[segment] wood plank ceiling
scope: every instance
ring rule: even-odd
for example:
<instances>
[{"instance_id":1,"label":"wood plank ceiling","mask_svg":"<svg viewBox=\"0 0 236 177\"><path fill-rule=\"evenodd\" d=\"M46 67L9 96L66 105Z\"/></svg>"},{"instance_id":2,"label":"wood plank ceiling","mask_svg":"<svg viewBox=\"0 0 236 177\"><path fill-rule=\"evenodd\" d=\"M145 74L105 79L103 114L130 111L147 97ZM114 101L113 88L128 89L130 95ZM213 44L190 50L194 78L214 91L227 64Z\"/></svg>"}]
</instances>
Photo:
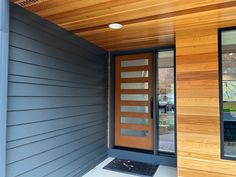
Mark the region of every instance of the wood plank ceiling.
<instances>
[{"instance_id":1,"label":"wood plank ceiling","mask_svg":"<svg viewBox=\"0 0 236 177\"><path fill-rule=\"evenodd\" d=\"M191 28L191 25L197 25L198 21L209 25L209 23L218 23L219 27L226 26L232 22L235 24L236 14L236 0L13 0L11 1L66 29L96 44L97 45L110 51L117 50L124 50L138 48L142 48L163 46L174 45L175 41L175 31L179 28ZM119 30L113 30L108 28L108 23L118 22L125 26ZM186 20L190 22L186 27ZM200 18L203 14L204 19Z\"/></svg>"}]
</instances>

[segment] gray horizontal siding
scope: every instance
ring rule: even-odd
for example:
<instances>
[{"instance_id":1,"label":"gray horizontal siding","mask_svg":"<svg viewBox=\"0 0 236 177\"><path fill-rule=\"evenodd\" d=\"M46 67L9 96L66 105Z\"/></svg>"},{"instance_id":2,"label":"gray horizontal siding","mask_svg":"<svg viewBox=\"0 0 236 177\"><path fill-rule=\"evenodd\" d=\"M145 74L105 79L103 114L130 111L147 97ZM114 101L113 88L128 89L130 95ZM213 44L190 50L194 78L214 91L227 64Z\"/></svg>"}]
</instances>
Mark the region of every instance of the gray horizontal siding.
<instances>
[{"instance_id":1,"label":"gray horizontal siding","mask_svg":"<svg viewBox=\"0 0 236 177\"><path fill-rule=\"evenodd\" d=\"M17 8L19 9L14 9L14 15L12 12L11 16L13 19L10 23L14 23L14 19L16 19L17 19L19 23L22 22L28 25L26 26L21 26L16 29L20 29L16 31L19 33L26 34L26 35L49 44L52 37L54 37L51 44L53 44L55 47L62 46L63 50L70 49L68 50L73 50L74 52L78 51L79 53L83 53L87 56L93 56L89 59L96 61L96 59L92 58L93 57L105 55L106 51L102 50L96 46L77 36L76 36L69 32L51 23L45 23L45 20L40 18L36 15L32 14L30 16L26 16L29 14L25 11L23 13L22 9ZM24 33L25 30L31 28L30 32ZM35 29L39 29L38 32L34 31ZM44 39L46 34L46 40L42 40L43 37ZM17 28L15 28L16 26L11 28L12 30ZM62 45L66 42L67 46ZM43 31L48 32L42 34ZM33 35L36 34L36 33L41 35ZM54 33L56 29L57 33ZM77 50L79 48L82 50ZM37 37L32 37L35 36Z\"/></svg>"},{"instance_id":2,"label":"gray horizontal siding","mask_svg":"<svg viewBox=\"0 0 236 177\"><path fill-rule=\"evenodd\" d=\"M107 52L88 42L30 13L15 5L11 5L9 62L8 89L8 109L7 132L7 177L13 177L17 176L28 177L35 177L48 176L52 177L71 176L80 176L89 170L106 157L107 153Z\"/></svg>"}]
</instances>

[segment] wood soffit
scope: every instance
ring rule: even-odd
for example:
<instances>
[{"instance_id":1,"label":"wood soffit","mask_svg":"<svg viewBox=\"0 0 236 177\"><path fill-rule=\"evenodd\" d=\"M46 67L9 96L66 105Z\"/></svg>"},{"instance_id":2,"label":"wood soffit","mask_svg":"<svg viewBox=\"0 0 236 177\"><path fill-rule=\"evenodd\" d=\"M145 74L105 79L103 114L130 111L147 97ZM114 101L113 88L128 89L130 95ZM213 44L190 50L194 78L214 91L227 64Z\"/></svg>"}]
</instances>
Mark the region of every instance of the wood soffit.
<instances>
[{"instance_id":1,"label":"wood soffit","mask_svg":"<svg viewBox=\"0 0 236 177\"><path fill-rule=\"evenodd\" d=\"M149 0L68 0L64 1L58 0L13 0L11 1L42 17L76 34L101 47L110 51L117 50L122 50L153 47L174 45L175 41L175 32L178 30L182 30L187 31L199 27L206 28L213 25L217 28L232 26L236 26L236 0ZM110 30L107 25L114 22L120 23L125 26L120 30Z\"/></svg>"}]
</instances>

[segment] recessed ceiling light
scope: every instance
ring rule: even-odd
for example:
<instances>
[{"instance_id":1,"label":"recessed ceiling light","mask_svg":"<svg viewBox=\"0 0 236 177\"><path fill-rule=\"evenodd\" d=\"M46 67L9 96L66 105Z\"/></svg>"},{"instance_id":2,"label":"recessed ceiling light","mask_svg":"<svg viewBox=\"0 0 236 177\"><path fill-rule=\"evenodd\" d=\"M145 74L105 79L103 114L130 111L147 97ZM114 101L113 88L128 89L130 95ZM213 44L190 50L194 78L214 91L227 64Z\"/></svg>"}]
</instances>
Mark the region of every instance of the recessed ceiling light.
<instances>
[{"instance_id":1,"label":"recessed ceiling light","mask_svg":"<svg viewBox=\"0 0 236 177\"><path fill-rule=\"evenodd\" d=\"M234 55L232 54L234 53L229 53L230 56Z\"/></svg>"},{"instance_id":2,"label":"recessed ceiling light","mask_svg":"<svg viewBox=\"0 0 236 177\"><path fill-rule=\"evenodd\" d=\"M118 23L111 23L110 25L109 23L109 28L112 29L120 29L124 26Z\"/></svg>"}]
</instances>

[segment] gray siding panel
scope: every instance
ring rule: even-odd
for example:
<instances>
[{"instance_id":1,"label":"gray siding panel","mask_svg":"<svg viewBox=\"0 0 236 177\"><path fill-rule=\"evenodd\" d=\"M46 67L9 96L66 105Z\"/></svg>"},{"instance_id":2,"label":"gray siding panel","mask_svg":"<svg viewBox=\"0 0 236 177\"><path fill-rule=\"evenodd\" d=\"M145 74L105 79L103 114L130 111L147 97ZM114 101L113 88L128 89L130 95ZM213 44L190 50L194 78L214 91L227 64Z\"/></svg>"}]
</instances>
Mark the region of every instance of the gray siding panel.
<instances>
[{"instance_id":1,"label":"gray siding panel","mask_svg":"<svg viewBox=\"0 0 236 177\"><path fill-rule=\"evenodd\" d=\"M36 77L52 79L57 80L59 79L66 80L74 82L79 82L77 81L82 80L83 83L88 83L86 84L93 83L99 83L103 82L104 84L105 77L94 77L90 76L90 77L69 72L46 67L42 66L29 64L16 61L10 61L9 64L9 74L16 75L32 77Z\"/></svg>"},{"instance_id":2,"label":"gray siding panel","mask_svg":"<svg viewBox=\"0 0 236 177\"><path fill-rule=\"evenodd\" d=\"M36 110L16 111L8 112L8 126L14 126L23 124L39 122L52 120L66 118L83 115L104 111L105 112L106 111L106 107L103 105L89 105L85 106L81 106L71 107L62 108L50 109Z\"/></svg>"},{"instance_id":3,"label":"gray siding panel","mask_svg":"<svg viewBox=\"0 0 236 177\"><path fill-rule=\"evenodd\" d=\"M11 31L15 33L26 37L32 39L36 41L39 41L45 44L47 44L47 46L55 46L53 47L63 51L70 52L70 54L75 54L73 55L79 56L86 55L86 59L90 61L98 63L97 58L98 60L99 55L94 55L92 51L86 51L86 49L81 51L78 51L77 49L78 47L74 44L68 43L67 41L67 46L64 46L64 44L62 40L54 37L52 34L43 32L42 30L39 30L35 28L28 25L24 25L26 24L24 20L25 19L20 19L23 21L17 20L13 17L11 21Z\"/></svg>"},{"instance_id":4,"label":"gray siding panel","mask_svg":"<svg viewBox=\"0 0 236 177\"><path fill-rule=\"evenodd\" d=\"M92 126L95 126L99 123L95 121L93 121L85 124L73 125L73 126L62 129L56 130L57 131L52 131L41 134L39 134L35 136L30 136L25 138L9 141L8 140L7 147L8 150L11 149L25 145L33 143L39 141L43 141L41 140L52 138L63 135L68 133ZM102 122L102 120L99 121Z\"/></svg>"},{"instance_id":5,"label":"gray siding panel","mask_svg":"<svg viewBox=\"0 0 236 177\"><path fill-rule=\"evenodd\" d=\"M48 121L33 123L25 124L14 126L9 127L8 130L8 135L9 135L7 140L11 141L13 140L25 138L30 136L34 136L40 134L52 131L54 131L67 128L73 126L87 123L92 121L96 121L98 120L100 116L104 116L107 114L103 112L99 113L100 112L86 115L72 117L68 118L52 120Z\"/></svg>"},{"instance_id":6,"label":"gray siding panel","mask_svg":"<svg viewBox=\"0 0 236 177\"><path fill-rule=\"evenodd\" d=\"M17 61L32 64L41 66L45 66L49 68L52 68L80 74L89 76L93 76L93 74L100 71L101 72L105 71L104 70L104 66L102 65L94 65L87 61L88 62L85 61L78 63L78 61L74 62L66 60L63 60L36 53L26 50L24 50L14 47L10 47L10 59L14 61ZM91 67L95 70L94 71L90 71L86 69L87 67Z\"/></svg>"},{"instance_id":7,"label":"gray siding panel","mask_svg":"<svg viewBox=\"0 0 236 177\"><path fill-rule=\"evenodd\" d=\"M11 12L11 17L15 18L16 19L20 22L26 23L28 26L26 27L32 26L41 31L46 32L52 36L54 36L60 40L59 44L65 42L69 45L72 44L76 47L81 49L80 52L85 52L87 56L89 52L95 56L104 55L105 51L101 49L94 45L93 45L85 40L74 35L72 33L65 30L51 23L45 23L45 20L43 20L39 17L37 15L31 14L30 17L28 12L18 8ZM32 31L27 34L31 36L32 32ZM57 34L55 34L55 29L57 32ZM65 49L65 46L62 47Z\"/></svg>"},{"instance_id":8,"label":"gray siding panel","mask_svg":"<svg viewBox=\"0 0 236 177\"><path fill-rule=\"evenodd\" d=\"M100 162L107 156L107 52L88 42L68 32L63 29L40 18L15 5L11 5L11 16L10 37L9 60L8 93L7 147L7 177L13 177L17 176L28 177L35 177L48 176L52 177L71 176L80 176Z\"/></svg>"},{"instance_id":9,"label":"gray siding panel","mask_svg":"<svg viewBox=\"0 0 236 177\"><path fill-rule=\"evenodd\" d=\"M84 137L88 137L89 136L87 135L100 133L98 130L104 128L104 126L102 125L105 121L101 122L99 122L97 126L89 126L84 125L83 129L78 129L80 130L75 131L55 137L47 139L45 139L41 141L39 141L16 148L13 148L8 151L9 156L7 163L8 164L18 161L22 160L20 159L25 159L29 157L57 147L60 146L76 141L77 141ZM17 153L19 152L19 149L21 153ZM105 133L103 132L102 132L103 134Z\"/></svg>"},{"instance_id":10,"label":"gray siding panel","mask_svg":"<svg viewBox=\"0 0 236 177\"><path fill-rule=\"evenodd\" d=\"M85 96L86 97L9 97L8 100L8 110L11 111L17 111L30 110L35 109L33 110L44 109L52 109L66 107L82 106L91 105L104 104L105 107L106 105L106 101L103 96L97 97L92 97L94 96L89 97Z\"/></svg>"},{"instance_id":11,"label":"gray siding panel","mask_svg":"<svg viewBox=\"0 0 236 177\"><path fill-rule=\"evenodd\" d=\"M80 82L66 81L66 80L64 81L60 79L55 80L46 78L33 77L23 76L13 75L9 74L8 80L13 82L24 83L40 84L45 85L49 85L65 87L78 88L97 88L99 89L104 87L102 85L98 85L98 83L94 84L95 83L88 83Z\"/></svg>"}]
</instances>

